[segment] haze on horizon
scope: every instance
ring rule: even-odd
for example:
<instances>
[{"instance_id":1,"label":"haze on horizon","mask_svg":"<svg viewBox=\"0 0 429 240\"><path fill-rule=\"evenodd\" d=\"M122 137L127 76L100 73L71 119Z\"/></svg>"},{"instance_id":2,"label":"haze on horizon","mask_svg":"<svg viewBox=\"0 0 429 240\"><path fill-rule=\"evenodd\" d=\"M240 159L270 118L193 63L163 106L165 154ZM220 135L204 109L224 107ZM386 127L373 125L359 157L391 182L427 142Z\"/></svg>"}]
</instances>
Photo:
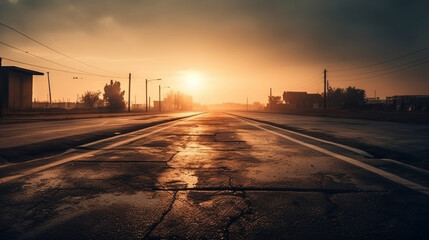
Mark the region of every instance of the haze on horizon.
<instances>
[{"instance_id":1,"label":"haze on horizon","mask_svg":"<svg viewBox=\"0 0 429 240\"><path fill-rule=\"evenodd\" d=\"M354 86L366 90L368 96L372 97L376 89L378 97L406 94L429 94L428 68L429 48L429 1L373 1L369 0L349 1L338 0L326 1L297 0L293 1L271 0L266 1L250 0L229 1L225 0L194 1L190 0L143 1L127 0L118 1L50 0L39 1L25 0L0 0L0 22L12 27L56 50L97 68L81 64L48 49L0 25L0 41L33 54L70 67L100 75L116 76L115 78L65 73L21 64L3 59L3 65L12 65L50 73L53 98L73 101L87 90L103 90L104 85L112 79L121 81L122 87L128 97L128 73L132 73L131 101L144 104L144 79L163 78L160 82L150 83L149 94L155 100L158 96L158 84L171 87L162 91L179 91L192 95L195 102L206 104L229 102L245 103L248 96L249 102L258 101L265 104L271 87L274 95L281 95L283 91L323 92L322 71L326 68L328 72L328 81L332 87ZM52 68L71 70L0 44L0 57ZM45 76L35 76L33 97L41 101L46 100L48 90ZM386 62L383 61L410 54L417 50L422 50L414 54Z\"/></svg>"}]
</instances>

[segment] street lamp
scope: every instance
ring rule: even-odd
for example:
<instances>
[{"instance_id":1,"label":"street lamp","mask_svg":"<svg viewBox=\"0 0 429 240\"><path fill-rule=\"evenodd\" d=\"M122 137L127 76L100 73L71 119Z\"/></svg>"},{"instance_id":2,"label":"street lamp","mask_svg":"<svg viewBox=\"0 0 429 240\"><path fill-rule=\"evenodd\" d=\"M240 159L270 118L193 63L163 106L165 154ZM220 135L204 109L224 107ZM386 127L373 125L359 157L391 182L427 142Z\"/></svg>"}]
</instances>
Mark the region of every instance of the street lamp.
<instances>
[{"instance_id":1,"label":"street lamp","mask_svg":"<svg viewBox=\"0 0 429 240\"><path fill-rule=\"evenodd\" d=\"M161 112L161 89L161 85L159 85L159 112ZM170 88L168 85L167 87L163 87L162 89L169 88Z\"/></svg>"},{"instance_id":2,"label":"street lamp","mask_svg":"<svg viewBox=\"0 0 429 240\"><path fill-rule=\"evenodd\" d=\"M148 112L148 82L155 81L159 81L162 79L160 78L158 79L146 79L146 112Z\"/></svg>"}]
</instances>

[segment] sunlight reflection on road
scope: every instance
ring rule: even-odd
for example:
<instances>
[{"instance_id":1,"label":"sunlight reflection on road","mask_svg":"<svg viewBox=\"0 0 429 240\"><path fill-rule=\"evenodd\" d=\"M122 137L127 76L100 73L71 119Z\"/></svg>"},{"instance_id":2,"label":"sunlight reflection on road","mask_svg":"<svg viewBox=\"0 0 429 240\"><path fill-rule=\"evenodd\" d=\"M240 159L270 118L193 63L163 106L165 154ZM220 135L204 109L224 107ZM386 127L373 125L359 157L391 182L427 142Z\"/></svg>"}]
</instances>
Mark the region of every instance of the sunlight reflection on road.
<instances>
[{"instance_id":1,"label":"sunlight reflection on road","mask_svg":"<svg viewBox=\"0 0 429 240\"><path fill-rule=\"evenodd\" d=\"M204 133L204 128L200 125L191 125L189 132L182 136L186 142L185 146L177 147L177 152L168 163L169 169L161 174L158 179L158 180L163 186L177 188L195 188L198 182L198 177L195 170L192 168L211 167L211 161L207 161L208 156L204 152L211 151L210 147L203 145L199 143L200 135Z\"/></svg>"}]
</instances>

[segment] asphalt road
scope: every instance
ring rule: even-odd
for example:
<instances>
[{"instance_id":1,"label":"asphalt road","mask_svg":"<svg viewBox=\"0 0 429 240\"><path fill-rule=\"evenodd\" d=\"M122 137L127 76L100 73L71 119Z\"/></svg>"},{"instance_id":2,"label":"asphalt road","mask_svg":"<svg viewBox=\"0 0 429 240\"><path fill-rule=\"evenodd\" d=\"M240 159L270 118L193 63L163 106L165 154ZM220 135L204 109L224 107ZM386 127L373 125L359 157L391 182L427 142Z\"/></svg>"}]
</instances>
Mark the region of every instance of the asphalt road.
<instances>
[{"instance_id":1,"label":"asphalt road","mask_svg":"<svg viewBox=\"0 0 429 240\"><path fill-rule=\"evenodd\" d=\"M377 160L361 150L301 135L265 124L223 113L207 113L175 121L168 122L74 147L63 154L33 161L1 166L0 174L0 239L168 239L172 238L209 239L429 239L429 185L427 172L397 164L374 164Z\"/></svg>"},{"instance_id":2,"label":"asphalt road","mask_svg":"<svg viewBox=\"0 0 429 240\"><path fill-rule=\"evenodd\" d=\"M241 112L233 112L237 115L252 119L276 124L278 126L321 138L328 139L365 150L378 158L390 159L399 161L429 170L429 123L425 124L412 124L382 121L375 121L355 119L335 118L309 116L289 115L273 113Z\"/></svg>"},{"instance_id":3,"label":"asphalt road","mask_svg":"<svg viewBox=\"0 0 429 240\"><path fill-rule=\"evenodd\" d=\"M97 114L90 118L82 118L86 115L81 114L81 118L74 119L75 116L62 115L54 118L49 116L43 117L22 117L14 120L18 124L10 124L11 120L5 119L9 124L4 124L0 124L0 149L26 145L61 138L77 135L91 133L99 131L120 131L117 129L127 128L144 124L187 116L194 114L193 112L184 112L180 113L151 114L133 115L128 115L113 117L97 117ZM24 118L28 122L22 122Z\"/></svg>"},{"instance_id":4,"label":"asphalt road","mask_svg":"<svg viewBox=\"0 0 429 240\"><path fill-rule=\"evenodd\" d=\"M124 114L115 114L114 117L97 114L83 114L34 117L7 118L0 121L0 165L30 160L37 157L42 157L50 154L62 152L72 147L85 143L112 136L121 134L164 122L170 121L197 114L196 112L181 112L179 113L147 114L130 115Z\"/></svg>"}]
</instances>

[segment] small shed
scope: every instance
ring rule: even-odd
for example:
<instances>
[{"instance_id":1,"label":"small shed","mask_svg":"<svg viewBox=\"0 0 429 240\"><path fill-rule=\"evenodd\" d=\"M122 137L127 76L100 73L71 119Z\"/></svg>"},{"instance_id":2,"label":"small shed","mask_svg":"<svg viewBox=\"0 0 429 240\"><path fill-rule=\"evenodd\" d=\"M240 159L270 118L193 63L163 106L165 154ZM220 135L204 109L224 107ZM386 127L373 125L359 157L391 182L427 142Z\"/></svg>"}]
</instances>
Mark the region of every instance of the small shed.
<instances>
[{"instance_id":1,"label":"small shed","mask_svg":"<svg viewBox=\"0 0 429 240\"><path fill-rule=\"evenodd\" d=\"M22 68L17 67L13 66L0 66L0 113L4 111L21 111L30 110L32 107L32 99L33 79L33 75L44 75L44 73Z\"/></svg>"}]
</instances>

